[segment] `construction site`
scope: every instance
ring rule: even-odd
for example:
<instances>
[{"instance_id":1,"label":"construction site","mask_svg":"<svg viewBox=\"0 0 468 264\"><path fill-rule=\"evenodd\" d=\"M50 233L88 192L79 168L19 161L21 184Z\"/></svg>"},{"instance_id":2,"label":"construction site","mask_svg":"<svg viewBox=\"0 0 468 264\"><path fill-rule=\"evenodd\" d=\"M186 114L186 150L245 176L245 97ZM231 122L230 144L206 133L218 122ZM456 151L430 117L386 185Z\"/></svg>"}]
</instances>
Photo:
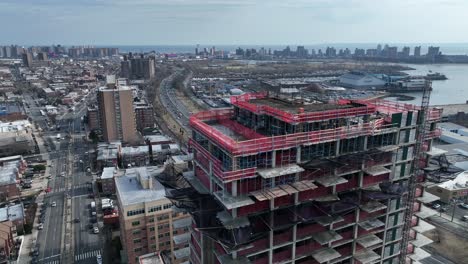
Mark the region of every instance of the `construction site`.
<instances>
[{"instance_id":1,"label":"construction site","mask_svg":"<svg viewBox=\"0 0 468 264\"><path fill-rule=\"evenodd\" d=\"M194 169L177 176L158 179L168 188L167 196L178 207L191 213L193 219L190 246L190 259L191 263L414 263L429 256L421 247L433 242L422 233L436 228L423 219L438 213L424 205L439 199L424 190L425 175L423 169L428 165L433 139L441 135L435 124L441 119L442 109L428 107L430 91L425 91L421 107L380 100L341 100L325 103L311 103L272 96L266 92L231 97L233 108L200 112L190 116L191 136L189 147L194 156Z\"/></svg>"}]
</instances>

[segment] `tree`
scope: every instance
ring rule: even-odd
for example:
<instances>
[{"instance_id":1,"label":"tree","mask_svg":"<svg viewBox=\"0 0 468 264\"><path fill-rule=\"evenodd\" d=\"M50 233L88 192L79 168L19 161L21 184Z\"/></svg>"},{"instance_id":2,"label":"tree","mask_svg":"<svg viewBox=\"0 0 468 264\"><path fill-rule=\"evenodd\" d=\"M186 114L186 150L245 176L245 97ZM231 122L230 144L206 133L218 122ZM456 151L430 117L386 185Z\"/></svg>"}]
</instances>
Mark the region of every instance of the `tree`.
<instances>
[{"instance_id":1,"label":"tree","mask_svg":"<svg viewBox=\"0 0 468 264\"><path fill-rule=\"evenodd\" d=\"M33 171L37 172L40 171L44 171L46 168L46 166L42 164L37 164L39 165L34 165L33 167Z\"/></svg>"},{"instance_id":2,"label":"tree","mask_svg":"<svg viewBox=\"0 0 468 264\"><path fill-rule=\"evenodd\" d=\"M89 139L92 140L93 144L96 144L97 143L99 138L97 133L93 130L89 133Z\"/></svg>"}]
</instances>

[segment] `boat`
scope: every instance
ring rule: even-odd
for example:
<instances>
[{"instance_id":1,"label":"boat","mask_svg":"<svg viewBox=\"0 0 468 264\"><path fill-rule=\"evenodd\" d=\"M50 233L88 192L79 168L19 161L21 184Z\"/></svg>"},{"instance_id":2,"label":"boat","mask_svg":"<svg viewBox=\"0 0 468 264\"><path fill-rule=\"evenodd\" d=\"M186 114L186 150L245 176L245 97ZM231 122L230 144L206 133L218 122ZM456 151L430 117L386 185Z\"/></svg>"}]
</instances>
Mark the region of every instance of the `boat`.
<instances>
[{"instance_id":1,"label":"boat","mask_svg":"<svg viewBox=\"0 0 468 264\"><path fill-rule=\"evenodd\" d=\"M448 79L445 75L438 72L434 73L428 73L425 77L425 79L430 80L446 80Z\"/></svg>"}]
</instances>

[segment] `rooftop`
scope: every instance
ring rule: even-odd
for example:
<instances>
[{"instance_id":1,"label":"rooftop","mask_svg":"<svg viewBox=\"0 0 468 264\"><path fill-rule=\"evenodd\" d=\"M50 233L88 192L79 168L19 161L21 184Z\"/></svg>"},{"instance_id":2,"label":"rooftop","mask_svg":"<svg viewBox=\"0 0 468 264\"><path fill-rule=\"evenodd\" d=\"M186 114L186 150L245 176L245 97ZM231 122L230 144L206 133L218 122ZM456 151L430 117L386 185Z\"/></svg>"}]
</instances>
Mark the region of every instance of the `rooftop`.
<instances>
[{"instance_id":1,"label":"rooftop","mask_svg":"<svg viewBox=\"0 0 468 264\"><path fill-rule=\"evenodd\" d=\"M331 110L340 109L351 108L355 105L345 104L341 104L343 105L338 104L328 103L303 103L299 101L291 101L273 97L265 97L267 98L255 99L248 101L252 104L269 106L286 112L293 113L299 113L299 109L302 108L306 112L314 112Z\"/></svg>"},{"instance_id":2,"label":"rooftop","mask_svg":"<svg viewBox=\"0 0 468 264\"><path fill-rule=\"evenodd\" d=\"M165 190L161 183L155 179L155 176L163 172L164 168L165 167L152 166L148 167L139 167L127 169L122 177L115 178L115 182L117 193L120 198L122 205L128 205L165 199Z\"/></svg>"},{"instance_id":3,"label":"rooftop","mask_svg":"<svg viewBox=\"0 0 468 264\"><path fill-rule=\"evenodd\" d=\"M17 205L12 205L0 208L0 222L22 220L24 217L24 210L22 204L15 204Z\"/></svg>"},{"instance_id":4,"label":"rooftop","mask_svg":"<svg viewBox=\"0 0 468 264\"><path fill-rule=\"evenodd\" d=\"M101 177L101 179L109 179L114 177L114 173L116 169L113 167L105 167L103 170Z\"/></svg>"},{"instance_id":5,"label":"rooftop","mask_svg":"<svg viewBox=\"0 0 468 264\"><path fill-rule=\"evenodd\" d=\"M439 187L444 188L449 190L466 189L468 188L468 171L464 171L457 175L457 176L455 179L447 181L438 185Z\"/></svg>"},{"instance_id":6,"label":"rooftop","mask_svg":"<svg viewBox=\"0 0 468 264\"><path fill-rule=\"evenodd\" d=\"M12 161L10 162L5 162L0 168L0 185L16 184L16 176L18 172L20 164L20 161Z\"/></svg>"},{"instance_id":7,"label":"rooftop","mask_svg":"<svg viewBox=\"0 0 468 264\"><path fill-rule=\"evenodd\" d=\"M164 264L163 260L160 255L159 253L155 252L156 253L151 253L143 255L139 257L139 264Z\"/></svg>"}]
</instances>

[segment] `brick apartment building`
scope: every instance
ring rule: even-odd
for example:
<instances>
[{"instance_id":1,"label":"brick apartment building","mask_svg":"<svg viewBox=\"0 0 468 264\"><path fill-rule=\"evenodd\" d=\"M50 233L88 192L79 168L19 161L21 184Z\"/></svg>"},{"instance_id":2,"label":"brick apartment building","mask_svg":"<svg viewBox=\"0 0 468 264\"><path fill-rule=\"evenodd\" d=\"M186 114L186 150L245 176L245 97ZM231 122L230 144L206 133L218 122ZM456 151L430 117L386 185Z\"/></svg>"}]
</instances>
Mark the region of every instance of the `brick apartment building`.
<instances>
[{"instance_id":1,"label":"brick apartment building","mask_svg":"<svg viewBox=\"0 0 468 264\"><path fill-rule=\"evenodd\" d=\"M125 174L119 177L115 177L115 182L119 208L121 235L122 244L127 255L128 263L134 264L139 262L139 256L155 252L159 252L172 263L177 264L187 262L189 253L188 242L190 235L187 230L191 222L190 215L172 210L172 203L165 196L166 190L154 176L164 173L164 167L139 167L137 168L126 169Z\"/></svg>"}]
</instances>

